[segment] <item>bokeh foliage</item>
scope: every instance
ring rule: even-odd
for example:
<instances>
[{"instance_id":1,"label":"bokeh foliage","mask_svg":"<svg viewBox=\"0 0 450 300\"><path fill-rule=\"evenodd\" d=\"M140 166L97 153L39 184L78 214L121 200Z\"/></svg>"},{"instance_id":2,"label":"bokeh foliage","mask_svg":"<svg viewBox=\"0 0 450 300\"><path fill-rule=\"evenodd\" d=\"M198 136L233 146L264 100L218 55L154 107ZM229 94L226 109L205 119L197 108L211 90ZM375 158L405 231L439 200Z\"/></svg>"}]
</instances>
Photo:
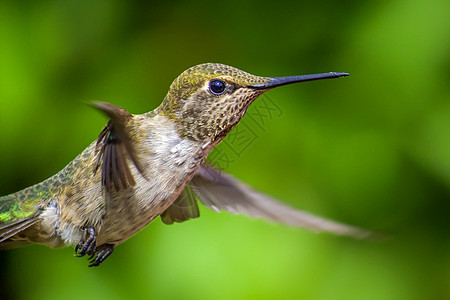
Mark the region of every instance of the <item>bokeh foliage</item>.
<instances>
[{"instance_id":1,"label":"bokeh foliage","mask_svg":"<svg viewBox=\"0 0 450 300\"><path fill-rule=\"evenodd\" d=\"M92 100L109 101L137 114L153 109L161 102L172 80L187 67L204 62L223 62L259 75L278 76L336 71L349 72L351 76L344 79L306 83L270 91L264 100L278 104L282 113L255 124L257 112L251 108L239 128L253 128L256 137L248 147L236 154L225 144L216 149L230 160L227 170L246 182L293 205L327 217L390 234L390 239L377 243L313 233L224 213L220 215L202 208L200 219L168 227L157 221L116 249L115 253L98 269L87 268L85 259L72 258L73 249L52 250L39 245L1 252L2 274L1 298L40 299L121 298L242 299L442 299L450 297L450 6L449 0L337 1L230 1L214 2L192 1L72 1L0 1L0 194L10 193L40 181L57 172L94 140L105 123L105 118L82 103Z\"/></svg>"}]
</instances>

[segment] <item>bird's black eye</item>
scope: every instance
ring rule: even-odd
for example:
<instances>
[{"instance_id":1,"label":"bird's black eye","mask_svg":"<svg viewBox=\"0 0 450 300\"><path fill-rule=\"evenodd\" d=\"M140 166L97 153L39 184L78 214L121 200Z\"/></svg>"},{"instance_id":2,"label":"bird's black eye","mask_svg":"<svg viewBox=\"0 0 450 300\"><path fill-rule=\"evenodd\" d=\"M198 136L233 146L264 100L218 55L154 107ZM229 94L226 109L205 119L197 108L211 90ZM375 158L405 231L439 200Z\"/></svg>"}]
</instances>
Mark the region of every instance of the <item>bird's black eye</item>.
<instances>
[{"instance_id":1,"label":"bird's black eye","mask_svg":"<svg viewBox=\"0 0 450 300\"><path fill-rule=\"evenodd\" d=\"M214 79L215 80L211 80L209 84L210 91L214 94L218 95L222 94L225 90L225 84L222 80Z\"/></svg>"}]
</instances>

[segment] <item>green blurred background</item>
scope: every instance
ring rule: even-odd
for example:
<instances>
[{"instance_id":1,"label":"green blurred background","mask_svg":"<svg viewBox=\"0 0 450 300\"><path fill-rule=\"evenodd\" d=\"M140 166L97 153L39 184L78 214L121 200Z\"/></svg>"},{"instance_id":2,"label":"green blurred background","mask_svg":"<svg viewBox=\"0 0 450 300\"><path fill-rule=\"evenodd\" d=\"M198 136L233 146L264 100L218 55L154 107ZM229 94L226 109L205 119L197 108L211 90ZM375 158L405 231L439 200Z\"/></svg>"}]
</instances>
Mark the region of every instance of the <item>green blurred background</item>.
<instances>
[{"instance_id":1,"label":"green blurred background","mask_svg":"<svg viewBox=\"0 0 450 300\"><path fill-rule=\"evenodd\" d=\"M88 268L86 259L73 258L73 249L51 249L35 245L0 253L2 272L0 298L35 299L126 298L197 299L450 299L450 2L446 0L425 1L407 0L383 1L164 1L110 1L0 1L0 194L7 194L41 181L59 171L96 137L106 122L104 117L83 103L92 100L109 101L134 113L142 113L158 107L173 79L186 68L202 62L219 62L232 65L257 75L278 76L336 71L352 73L349 78L292 85L269 92L261 101L276 105L277 111L262 118L258 109L251 108L237 129L245 147L235 138L219 146L211 157L227 158L226 170L253 186L290 204L317 214L391 235L390 239L377 243L314 233L225 213L217 214L202 207L200 219L165 227L159 219L119 247L101 268Z\"/></svg>"}]
</instances>

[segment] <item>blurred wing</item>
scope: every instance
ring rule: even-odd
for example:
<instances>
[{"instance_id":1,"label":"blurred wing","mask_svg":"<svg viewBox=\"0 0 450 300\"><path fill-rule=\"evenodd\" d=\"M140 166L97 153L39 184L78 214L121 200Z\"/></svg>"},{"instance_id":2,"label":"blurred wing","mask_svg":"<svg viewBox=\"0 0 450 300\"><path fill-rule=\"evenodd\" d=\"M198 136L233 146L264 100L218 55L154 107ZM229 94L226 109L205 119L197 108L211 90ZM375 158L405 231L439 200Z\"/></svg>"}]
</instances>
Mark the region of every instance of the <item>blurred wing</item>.
<instances>
[{"instance_id":1,"label":"blurred wing","mask_svg":"<svg viewBox=\"0 0 450 300\"><path fill-rule=\"evenodd\" d=\"M96 172L101 167L101 172L102 183L105 189L109 191L112 185L118 192L121 188L125 189L130 186L134 186L136 183L127 163L129 157L141 174L143 174L142 169L137 159L134 148L129 136L126 126L132 116L129 112L122 108L106 102L94 102L93 106L108 115L111 119L98 137L96 147L97 161L93 171Z\"/></svg>"},{"instance_id":2,"label":"blurred wing","mask_svg":"<svg viewBox=\"0 0 450 300\"><path fill-rule=\"evenodd\" d=\"M176 222L182 222L190 219L199 217L199 211L196 197L189 186L186 186L184 190L170 207L160 215L162 220L165 224L170 225Z\"/></svg>"},{"instance_id":3,"label":"blurred wing","mask_svg":"<svg viewBox=\"0 0 450 300\"><path fill-rule=\"evenodd\" d=\"M209 208L217 212L223 210L235 214L242 213L254 217L264 218L268 220L286 224L291 226L302 227L315 231L324 231L361 238L369 237L373 234L368 231L355 227L324 219L294 208L287 206L268 196L258 192L224 172L202 165L191 181L190 186L201 202Z\"/></svg>"}]
</instances>

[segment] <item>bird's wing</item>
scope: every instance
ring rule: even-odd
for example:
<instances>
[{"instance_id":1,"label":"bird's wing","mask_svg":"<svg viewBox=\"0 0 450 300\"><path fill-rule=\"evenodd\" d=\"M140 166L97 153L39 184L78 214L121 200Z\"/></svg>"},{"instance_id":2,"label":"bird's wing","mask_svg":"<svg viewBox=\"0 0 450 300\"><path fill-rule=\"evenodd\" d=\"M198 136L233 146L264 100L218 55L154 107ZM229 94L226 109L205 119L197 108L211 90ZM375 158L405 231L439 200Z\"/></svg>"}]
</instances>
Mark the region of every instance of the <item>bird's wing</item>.
<instances>
[{"instance_id":1,"label":"bird's wing","mask_svg":"<svg viewBox=\"0 0 450 300\"><path fill-rule=\"evenodd\" d=\"M199 217L199 212L196 195L195 195L190 187L186 186L185 188L172 205L165 211L161 215L162 220L165 224L170 225L176 222L182 222L190 219Z\"/></svg>"},{"instance_id":2,"label":"bird's wing","mask_svg":"<svg viewBox=\"0 0 450 300\"><path fill-rule=\"evenodd\" d=\"M109 103L103 102L94 102L92 105L110 117L110 120L98 137L96 147L97 161L94 168L94 173L101 167L101 181L106 190L110 190L113 185L117 192L122 188L125 189L130 186L134 186L136 183L127 163L127 157L131 160L141 174L145 173L139 163L126 126L133 116L127 110Z\"/></svg>"},{"instance_id":3,"label":"bird's wing","mask_svg":"<svg viewBox=\"0 0 450 300\"><path fill-rule=\"evenodd\" d=\"M313 231L324 231L361 238L370 237L372 233L368 231L355 227L318 217L303 211L295 209L279 202L275 199L254 190L250 187L222 171L220 171L206 165L202 165L189 184L189 187L203 204L210 209L219 212L222 210L236 214L240 213L255 217L263 218L272 221L286 224L292 226L303 227Z\"/></svg>"}]
</instances>

